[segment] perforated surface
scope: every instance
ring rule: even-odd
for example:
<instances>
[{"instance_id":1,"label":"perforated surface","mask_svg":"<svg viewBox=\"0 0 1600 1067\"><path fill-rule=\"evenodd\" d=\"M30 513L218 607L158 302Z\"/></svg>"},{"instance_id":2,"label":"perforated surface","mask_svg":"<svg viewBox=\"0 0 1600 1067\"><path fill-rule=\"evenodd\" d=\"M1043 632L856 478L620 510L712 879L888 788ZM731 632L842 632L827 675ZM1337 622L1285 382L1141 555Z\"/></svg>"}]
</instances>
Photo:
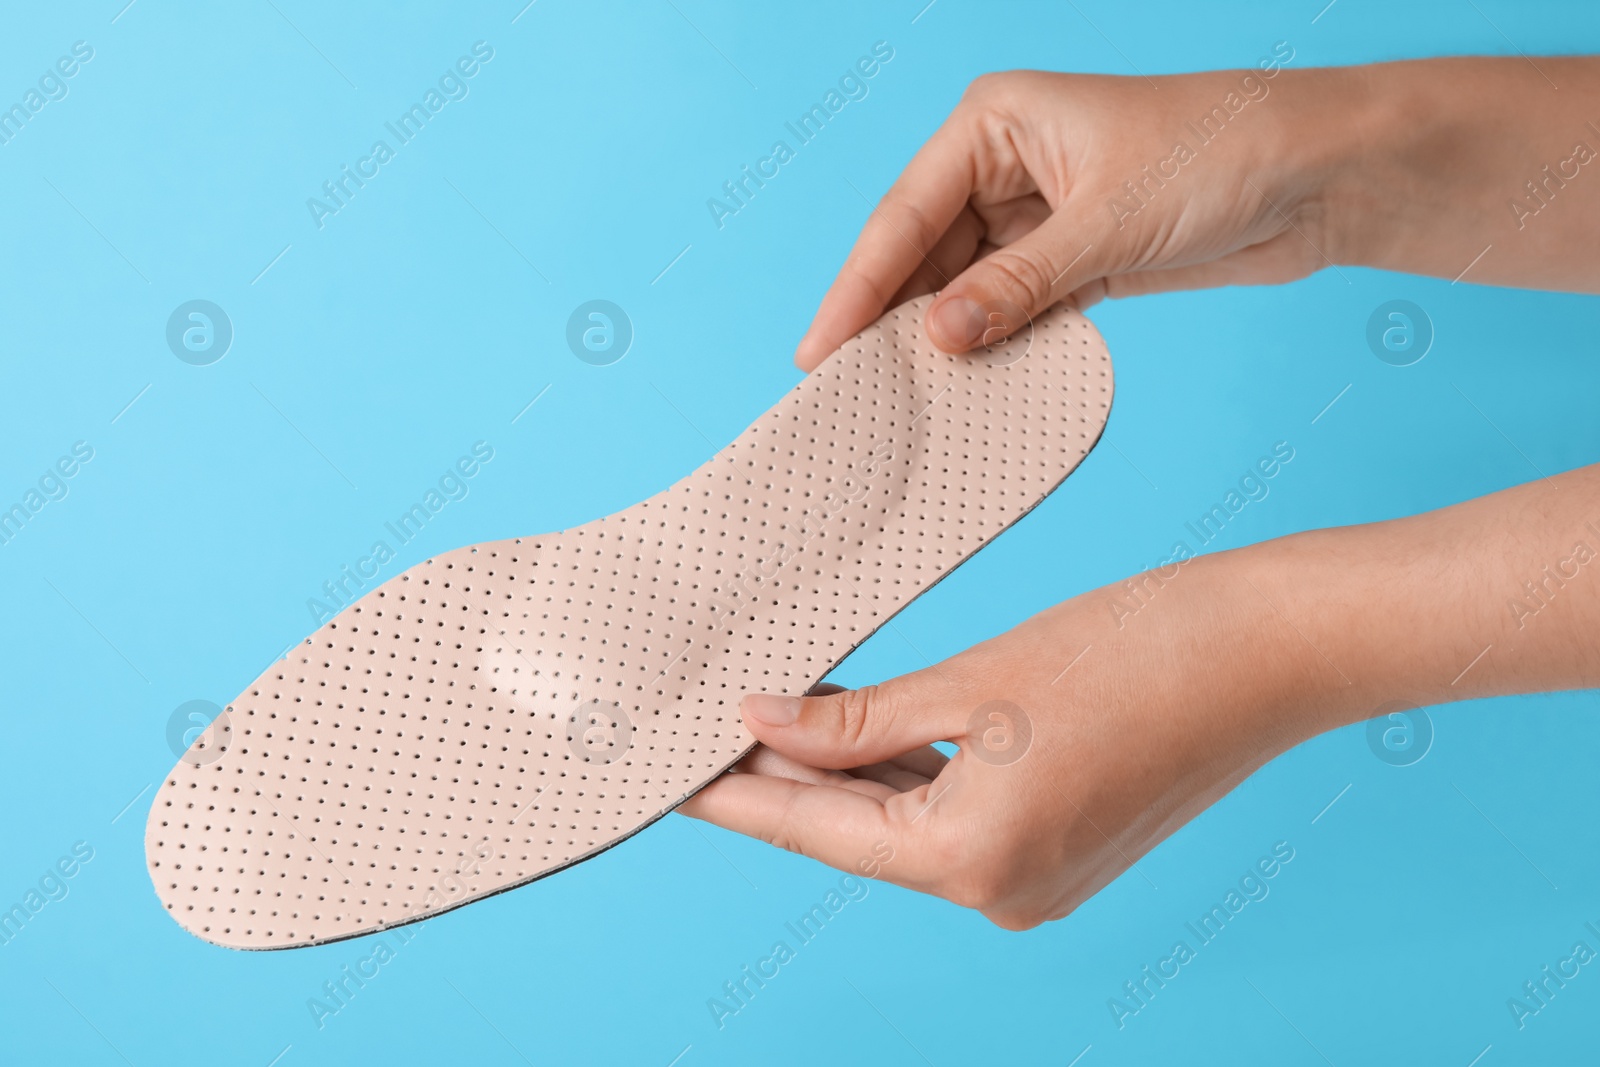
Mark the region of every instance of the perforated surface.
<instances>
[{"instance_id":1,"label":"perforated surface","mask_svg":"<svg viewBox=\"0 0 1600 1067\"><path fill-rule=\"evenodd\" d=\"M1044 499L1099 440L1113 398L1110 357L1084 317L1058 308L1037 319L1023 356L942 356L921 337L922 300L897 308L842 349L691 476L628 510L561 533L478 544L441 554L384 583L326 624L256 680L191 748L157 792L147 825L147 861L159 898L177 921L199 937L228 947L262 949L314 944L411 922L535 879L599 852L657 819L741 757L753 743L736 710L745 691L804 693L897 611Z\"/></svg>"}]
</instances>

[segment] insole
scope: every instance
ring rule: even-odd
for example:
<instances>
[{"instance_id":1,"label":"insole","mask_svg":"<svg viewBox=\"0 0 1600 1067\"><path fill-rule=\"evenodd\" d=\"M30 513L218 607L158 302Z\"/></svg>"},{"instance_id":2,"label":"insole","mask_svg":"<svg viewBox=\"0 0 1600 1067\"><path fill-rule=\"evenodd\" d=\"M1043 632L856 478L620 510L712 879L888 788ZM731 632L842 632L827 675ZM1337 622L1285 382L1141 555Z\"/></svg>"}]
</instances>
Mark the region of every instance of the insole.
<instances>
[{"instance_id":1,"label":"insole","mask_svg":"<svg viewBox=\"0 0 1600 1067\"><path fill-rule=\"evenodd\" d=\"M1094 447L1109 415L1113 386L1110 359L1097 331L1079 313L1054 308L990 354L941 355L921 334L925 297L895 309L860 334L691 475L626 510L560 533L467 545L422 562L365 594L262 674L198 738L157 791L146 829L147 863L160 900L181 926L207 941L247 950L320 944L417 921L555 872L613 846L657 820L741 758L754 744L737 711L744 692L805 693L903 607L1042 501Z\"/></svg>"}]
</instances>

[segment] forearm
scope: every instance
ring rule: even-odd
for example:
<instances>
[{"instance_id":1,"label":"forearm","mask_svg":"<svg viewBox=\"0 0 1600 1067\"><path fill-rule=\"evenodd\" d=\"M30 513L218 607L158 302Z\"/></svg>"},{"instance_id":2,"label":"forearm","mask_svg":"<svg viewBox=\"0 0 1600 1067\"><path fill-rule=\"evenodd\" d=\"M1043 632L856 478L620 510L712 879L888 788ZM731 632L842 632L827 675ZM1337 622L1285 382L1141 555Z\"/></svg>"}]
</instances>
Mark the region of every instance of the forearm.
<instances>
[{"instance_id":1,"label":"forearm","mask_svg":"<svg viewBox=\"0 0 1600 1067\"><path fill-rule=\"evenodd\" d=\"M1309 532L1220 555L1208 582L1232 591L1229 600L1257 648L1264 650L1260 706L1289 710L1307 735L1372 716L1388 701L1406 701L1426 705L1484 696L1600 686L1600 464L1540 480L1440 510L1382 523Z\"/></svg>"},{"instance_id":2,"label":"forearm","mask_svg":"<svg viewBox=\"0 0 1600 1067\"><path fill-rule=\"evenodd\" d=\"M1469 57L1284 72L1282 86L1297 102L1281 131L1285 157L1294 160L1286 186L1326 240L1324 253L1336 262L1497 284L1600 293L1600 115L1600 57Z\"/></svg>"}]
</instances>

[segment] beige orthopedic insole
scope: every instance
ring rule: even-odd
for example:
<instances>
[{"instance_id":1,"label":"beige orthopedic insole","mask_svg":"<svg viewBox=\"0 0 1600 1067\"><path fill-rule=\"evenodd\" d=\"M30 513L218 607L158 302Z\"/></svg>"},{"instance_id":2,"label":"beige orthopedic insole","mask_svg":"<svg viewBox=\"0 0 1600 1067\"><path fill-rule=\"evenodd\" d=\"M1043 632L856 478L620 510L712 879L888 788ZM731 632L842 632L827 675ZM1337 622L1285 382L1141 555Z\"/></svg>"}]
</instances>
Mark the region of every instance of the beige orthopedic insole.
<instances>
[{"instance_id":1,"label":"beige orthopedic insole","mask_svg":"<svg viewBox=\"0 0 1600 1067\"><path fill-rule=\"evenodd\" d=\"M921 335L925 297L893 310L842 348L690 476L626 510L563 532L460 547L418 564L354 602L263 673L199 737L158 789L146 828L147 863L160 900L180 925L204 940L239 949L287 948L328 942L416 921L536 879L594 855L648 826L736 762L755 743L738 716L738 699L750 690L802 695L902 608L1043 500L1100 439L1112 401L1112 364L1100 336L1080 313L1054 308L989 353L941 355Z\"/></svg>"}]
</instances>

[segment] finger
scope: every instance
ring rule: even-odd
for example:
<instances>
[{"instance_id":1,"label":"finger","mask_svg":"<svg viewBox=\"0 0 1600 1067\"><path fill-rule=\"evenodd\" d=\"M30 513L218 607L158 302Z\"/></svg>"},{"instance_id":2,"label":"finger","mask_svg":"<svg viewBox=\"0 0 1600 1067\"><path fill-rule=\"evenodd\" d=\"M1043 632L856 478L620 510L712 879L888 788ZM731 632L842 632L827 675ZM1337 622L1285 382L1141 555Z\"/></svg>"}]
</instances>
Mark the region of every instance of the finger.
<instances>
[{"instance_id":1,"label":"finger","mask_svg":"<svg viewBox=\"0 0 1600 1067\"><path fill-rule=\"evenodd\" d=\"M948 740L963 735L969 708L961 692L935 667L860 689L821 696L793 697L760 693L748 694L741 703L741 713L748 729L764 744L800 762L815 767L844 769L880 762L940 740Z\"/></svg>"},{"instance_id":2,"label":"finger","mask_svg":"<svg viewBox=\"0 0 1600 1067\"><path fill-rule=\"evenodd\" d=\"M974 205L973 210L982 222L986 240L995 246L1004 246L1015 242L1035 230L1053 214L1050 204L1038 192L1030 192L1019 196L991 203Z\"/></svg>"},{"instance_id":3,"label":"finger","mask_svg":"<svg viewBox=\"0 0 1600 1067\"><path fill-rule=\"evenodd\" d=\"M1048 203L1035 192L979 208L969 204L963 208L940 241L891 299L890 306L897 306L914 298L939 291L979 259L1033 230L1051 214Z\"/></svg>"},{"instance_id":4,"label":"finger","mask_svg":"<svg viewBox=\"0 0 1600 1067\"><path fill-rule=\"evenodd\" d=\"M883 801L899 792L903 789L877 778L860 776L848 771L810 767L759 744L752 753L739 762L729 773L762 775L783 778L805 784L833 786L850 790ZM911 785L927 784L927 779L919 779Z\"/></svg>"},{"instance_id":5,"label":"finger","mask_svg":"<svg viewBox=\"0 0 1600 1067\"><path fill-rule=\"evenodd\" d=\"M989 344L1006 337L1076 288L1075 281L1096 276L1100 269L1090 255L1094 242L1087 242L1058 214L1023 236L977 261L944 289L929 308L925 329L930 340L944 352L966 352L981 343Z\"/></svg>"},{"instance_id":6,"label":"finger","mask_svg":"<svg viewBox=\"0 0 1600 1067\"><path fill-rule=\"evenodd\" d=\"M890 306L897 306L915 298L936 292L942 288L975 260L983 241L985 227L978 214L969 207L965 207L924 261L920 263L891 299Z\"/></svg>"},{"instance_id":7,"label":"finger","mask_svg":"<svg viewBox=\"0 0 1600 1067\"><path fill-rule=\"evenodd\" d=\"M972 191L972 148L965 124L951 121L942 126L915 155L902 174L870 214L857 241L819 307L812 324L797 348L795 362L808 372L887 309L892 296L934 248L966 203Z\"/></svg>"},{"instance_id":8,"label":"finger","mask_svg":"<svg viewBox=\"0 0 1600 1067\"><path fill-rule=\"evenodd\" d=\"M849 774L859 779L890 789L895 792L905 792L930 784L931 779L897 766L889 760L852 769Z\"/></svg>"},{"instance_id":9,"label":"finger","mask_svg":"<svg viewBox=\"0 0 1600 1067\"><path fill-rule=\"evenodd\" d=\"M857 776L883 781L882 775L892 771L908 775L907 784L898 788L904 789L926 784L938 776L950 759L930 745L867 767L842 770L816 768L800 762L759 743L748 754L731 768L729 773L748 773L784 777L812 784L849 785Z\"/></svg>"},{"instance_id":10,"label":"finger","mask_svg":"<svg viewBox=\"0 0 1600 1067\"><path fill-rule=\"evenodd\" d=\"M919 847L923 829L901 813L906 803L926 804L921 795L901 794L888 804L845 789L822 785L807 785L780 778L739 774L720 777L678 808L682 813L764 841L860 876L868 873L865 865L884 857L887 846L893 862L876 864L871 875L917 890L931 886L939 873L928 861L927 849Z\"/></svg>"},{"instance_id":11,"label":"finger","mask_svg":"<svg viewBox=\"0 0 1600 1067\"><path fill-rule=\"evenodd\" d=\"M754 749L731 769L730 773L744 773L783 777L810 784L823 784L844 785L852 777L842 770L824 769L809 766L771 749L766 745L757 744Z\"/></svg>"},{"instance_id":12,"label":"finger","mask_svg":"<svg viewBox=\"0 0 1600 1067\"><path fill-rule=\"evenodd\" d=\"M950 758L932 746L925 746L892 758L889 762L903 769L931 780L942 772Z\"/></svg>"}]
</instances>

